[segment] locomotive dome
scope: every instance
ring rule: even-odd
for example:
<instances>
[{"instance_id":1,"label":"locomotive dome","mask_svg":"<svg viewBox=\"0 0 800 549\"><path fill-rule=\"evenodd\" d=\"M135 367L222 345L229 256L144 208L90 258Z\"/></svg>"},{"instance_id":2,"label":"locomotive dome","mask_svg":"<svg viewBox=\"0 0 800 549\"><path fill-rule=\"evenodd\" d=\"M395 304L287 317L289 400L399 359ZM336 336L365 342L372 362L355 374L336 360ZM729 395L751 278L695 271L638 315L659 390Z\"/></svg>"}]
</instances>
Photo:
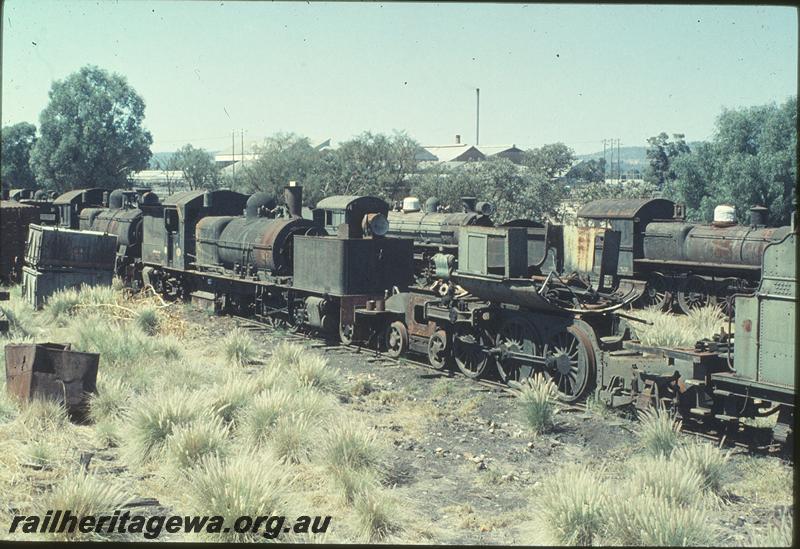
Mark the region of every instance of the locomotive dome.
<instances>
[{"instance_id":1,"label":"locomotive dome","mask_svg":"<svg viewBox=\"0 0 800 549\"><path fill-rule=\"evenodd\" d=\"M247 199L245 210L247 217L258 217L261 209L272 210L276 205L276 200L270 195L263 192L256 192Z\"/></svg>"}]
</instances>

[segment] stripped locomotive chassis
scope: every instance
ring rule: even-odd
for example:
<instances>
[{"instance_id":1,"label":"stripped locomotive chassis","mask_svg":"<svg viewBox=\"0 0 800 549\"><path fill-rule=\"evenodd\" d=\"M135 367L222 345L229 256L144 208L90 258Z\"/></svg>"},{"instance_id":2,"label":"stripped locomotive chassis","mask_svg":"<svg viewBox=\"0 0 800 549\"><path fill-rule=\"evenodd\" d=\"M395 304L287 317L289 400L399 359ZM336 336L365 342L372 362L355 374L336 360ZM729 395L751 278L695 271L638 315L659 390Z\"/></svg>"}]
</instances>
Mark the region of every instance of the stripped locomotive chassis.
<instances>
[{"instance_id":1,"label":"stripped locomotive chassis","mask_svg":"<svg viewBox=\"0 0 800 549\"><path fill-rule=\"evenodd\" d=\"M432 289L419 289L391 296L383 306L356 310L356 340L368 343L378 339L389 354L397 357L407 352L426 355L430 364L437 369L456 367L472 379L495 374L512 386L539 371L552 377L562 401L578 401L597 389L597 396L611 406L635 405L639 410L654 407L671 409L682 418L708 426L723 434L739 428L739 419L778 415L773 435L778 442L791 444L794 418L794 311L797 291L794 285L795 233L766 248L761 288L753 296L737 296L742 312L737 319L738 346L734 348L730 329L715 341L699 341L695 349L670 349L646 347L631 339L636 319L618 308L619 303L629 303L637 297L600 296L607 306L581 312L558 310L550 303L532 298L531 287L538 295L547 294L534 281L528 289L512 277L491 275L491 266L480 273L457 271L452 274L450 291L444 296ZM469 233L500 232L500 228L463 228L461 242L467 242ZM475 251L462 243L459 253L465 267ZM517 299L497 300L511 288L516 290ZM451 289L457 284L470 290L456 295ZM513 275L513 268L507 260L505 267Z\"/></svg>"}]
</instances>

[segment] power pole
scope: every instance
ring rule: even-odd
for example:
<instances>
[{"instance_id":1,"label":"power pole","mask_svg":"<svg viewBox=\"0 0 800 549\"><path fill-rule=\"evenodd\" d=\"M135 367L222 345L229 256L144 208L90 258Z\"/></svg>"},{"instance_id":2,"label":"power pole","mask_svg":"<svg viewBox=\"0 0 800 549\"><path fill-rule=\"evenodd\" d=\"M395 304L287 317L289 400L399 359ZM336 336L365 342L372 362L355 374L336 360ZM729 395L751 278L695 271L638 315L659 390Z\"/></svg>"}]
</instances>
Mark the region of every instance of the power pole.
<instances>
[{"instance_id":1,"label":"power pole","mask_svg":"<svg viewBox=\"0 0 800 549\"><path fill-rule=\"evenodd\" d=\"M241 129L241 153L242 163L244 167L244 129Z\"/></svg>"},{"instance_id":2,"label":"power pole","mask_svg":"<svg viewBox=\"0 0 800 549\"><path fill-rule=\"evenodd\" d=\"M618 181L621 180L621 165L620 144L620 140L621 139L617 138L617 146L618 166Z\"/></svg>"},{"instance_id":3,"label":"power pole","mask_svg":"<svg viewBox=\"0 0 800 549\"><path fill-rule=\"evenodd\" d=\"M231 155L232 165L232 177L235 178L235 130L233 130L232 133L232 151Z\"/></svg>"},{"instance_id":4,"label":"power pole","mask_svg":"<svg viewBox=\"0 0 800 549\"><path fill-rule=\"evenodd\" d=\"M479 128L480 106L480 92L479 88L476 88L476 139L475 146L479 145Z\"/></svg>"},{"instance_id":5,"label":"power pole","mask_svg":"<svg viewBox=\"0 0 800 549\"><path fill-rule=\"evenodd\" d=\"M603 179L605 183L605 177L606 157L606 139L603 139L603 148L604 146L603 155L603 161L604 159L603 166Z\"/></svg>"}]
</instances>

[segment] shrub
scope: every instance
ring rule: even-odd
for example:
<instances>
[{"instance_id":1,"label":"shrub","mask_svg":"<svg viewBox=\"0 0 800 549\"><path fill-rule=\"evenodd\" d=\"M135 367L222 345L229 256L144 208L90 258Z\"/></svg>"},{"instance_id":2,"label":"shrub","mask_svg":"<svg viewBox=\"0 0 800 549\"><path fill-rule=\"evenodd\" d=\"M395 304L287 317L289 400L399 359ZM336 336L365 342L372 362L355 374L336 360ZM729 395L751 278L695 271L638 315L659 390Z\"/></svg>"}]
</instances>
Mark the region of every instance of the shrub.
<instances>
[{"instance_id":1,"label":"shrub","mask_svg":"<svg viewBox=\"0 0 800 549\"><path fill-rule=\"evenodd\" d=\"M188 424L193 420L206 413L204 404L196 394L187 395L179 391L167 391L142 397L134 403L133 410L127 422L129 427L127 455L130 460L135 463L144 463L160 455L164 448L168 438L179 426Z\"/></svg>"},{"instance_id":2,"label":"shrub","mask_svg":"<svg viewBox=\"0 0 800 549\"><path fill-rule=\"evenodd\" d=\"M240 367L252 363L255 358L256 354L255 344L250 334L246 331L240 328L236 328L227 336L223 339L222 344L225 358L228 363L234 366Z\"/></svg>"},{"instance_id":3,"label":"shrub","mask_svg":"<svg viewBox=\"0 0 800 549\"><path fill-rule=\"evenodd\" d=\"M145 307L138 311L135 318L136 325L146 334L152 336L158 332L160 322L157 310L152 307Z\"/></svg>"},{"instance_id":4,"label":"shrub","mask_svg":"<svg viewBox=\"0 0 800 549\"><path fill-rule=\"evenodd\" d=\"M360 536L365 542L372 543L382 541L389 535L400 529L400 523L395 519L396 513L394 507L388 497L381 490L370 490L356 497L354 509Z\"/></svg>"},{"instance_id":5,"label":"shrub","mask_svg":"<svg viewBox=\"0 0 800 549\"><path fill-rule=\"evenodd\" d=\"M217 455L224 456L227 450L228 442L228 430L217 417L202 416L188 424L176 426L173 433L169 437L167 443L167 455L173 465L180 469L187 469L195 466L204 457L210 455Z\"/></svg>"},{"instance_id":6,"label":"shrub","mask_svg":"<svg viewBox=\"0 0 800 549\"><path fill-rule=\"evenodd\" d=\"M673 455L673 458L699 474L703 481L703 487L716 493L720 492L726 474L726 470L731 452L724 453L716 447L709 444L700 444L696 443L677 449Z\"/></svg>"},{"instance_id":7,"label":"shrub","mask_svg":"<svg viewBox=\"0 0 800 549\"><path fill-rule=\"evenodd\" d=\"M102 379L98 381L97 393L91 395L89 402L89 414L92 421L98 423L107 420L113 420L121 417L129 406L132 393L132 388L121 380L112 378L113 379Z\"/></svg>"},{"instance_id":8,"label":"shrub","mask_svg":"<svg viewBox=\"0 0 800 549\"><path fill-rule=\"evenodd\" d=\"M115 483L84 473L80 472L70 474L65 478L48 494L43 498L40 512L43 516L47 510L70 510L73 516L102 515L112 515L115 510L119 509L130 499L121 486ZM62 534L68 537L101 537L110 535L101 533L85 534L76 533L74 534Z\"/></svg>"},{"instance_id":9,"label":"shrub","mask_svg":"<svg viewBox=\"0 0 800 549\"><path fill-rule=\"evenodd\" d=\"M648 453L654 456L663 456L668 457L679 443L679 435L681 427L681 423L670 416L668 412L653 409L639 413L640 424L639 429L639 435Z\"/></svg>"},{"instance_id":10,"label":"shrub","mask_svg":"<svg viewBox=\"0 0 800 549\"><path fill-rule=\"evenodd\" d=\"M232 457L225 461L218 456L210 456L203 459L199 465L186 475L187 504L186 512L193 515L208 516L218 515L224 517L226 526L233 527L233 521L240 516L246 515L251 516L286 515L287 479L280 466L266 462L258 453L245 453ZM213 535L215 540L224 539L228 541L259 541L263 539L262 533L235 533L232 527L229 533Z\"/></svg>"},{"instance_id":11,"label":"shrub","mask_svg":"<svg viewBox=\"0 0 800 549\"><path fill-rule=\"evenodd\" d=\"M557 395L557 390L551 379L541 374L536 374L527 384L523 386L519 401L523 411L525 421L534 433L542 432L552 427Z\"/></svg>"},{"instance_id":12,"label":"shrub","mask_svg":"<svg viewBox=\"0 0 800 549\"><path fill-rule=\"evenodd\" d=\"M597 481L597 473L587 467L573 466L562 467L545 482L537 499L537 510L540 527L545 530L549 543L560 545L590 545L601 532L604 522L603 512L607 503L604 486Z\"/></svg>"}]
</instances>

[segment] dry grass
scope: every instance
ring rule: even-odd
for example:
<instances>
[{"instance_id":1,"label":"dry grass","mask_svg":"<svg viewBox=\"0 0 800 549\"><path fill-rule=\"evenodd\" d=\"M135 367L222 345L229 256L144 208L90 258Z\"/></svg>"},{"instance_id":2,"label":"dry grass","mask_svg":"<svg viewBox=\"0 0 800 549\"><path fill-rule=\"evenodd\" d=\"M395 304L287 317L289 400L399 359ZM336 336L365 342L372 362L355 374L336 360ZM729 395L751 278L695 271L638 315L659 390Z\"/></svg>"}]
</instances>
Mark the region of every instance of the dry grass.
<instances>
[{"instance_id":1,"label":"dry grass","mask_svg":"<svg viewBox=\"0 0 800 549\"><path fill-rule=\"evenodd\" d=\"M644 446L648 453L654 456L660 456L669 457L675 448L679 445L681 424L678 420L673 419L671 415L667 412L656 409L652 409L644 412L639 412L639 416L640 422L638 430L640 438Z\"/></svg>"},{"instance_id":2,"label":"dry grass","mask_svg":"<svg viewBox=\"0 0 800 549\"><path fill-rule=\"evenodd\" d=\"M677 315L663 312L655 308L637 310L634 316L649 321L651 325L640 323L633 324L636 334L643 345L659 347L693 348L696 341L705 338L711 338L714 334L719 332L721 327L726 324L726 319L720 307L715 304L691 311L690 315Z\"/></svg>"},{"instance_id":3,"label":"dry grass","mask_svg":"<svg viewBox=\"0 0 800 549\"><path fill-rule=\"evenodd\" d=\"M226 361L231 365L237 367L245 366L252 363L256 357L255 343L251 335L245 330L240 328L236 328L222 340L222 348Z\"/></svg>"},{"instance_id":4,"label":"dry grass","mask_svg":"<svg viewBox=\"0 0 800 549\"><path fill-rule=\"evenodd\" d=\"M519 398L519 402L526 424L536 434L546 431L553 426L553 419L556 408L557 394L557 389L550 378L538 373L524 384Z\"/></svg>"}]
</instances>

